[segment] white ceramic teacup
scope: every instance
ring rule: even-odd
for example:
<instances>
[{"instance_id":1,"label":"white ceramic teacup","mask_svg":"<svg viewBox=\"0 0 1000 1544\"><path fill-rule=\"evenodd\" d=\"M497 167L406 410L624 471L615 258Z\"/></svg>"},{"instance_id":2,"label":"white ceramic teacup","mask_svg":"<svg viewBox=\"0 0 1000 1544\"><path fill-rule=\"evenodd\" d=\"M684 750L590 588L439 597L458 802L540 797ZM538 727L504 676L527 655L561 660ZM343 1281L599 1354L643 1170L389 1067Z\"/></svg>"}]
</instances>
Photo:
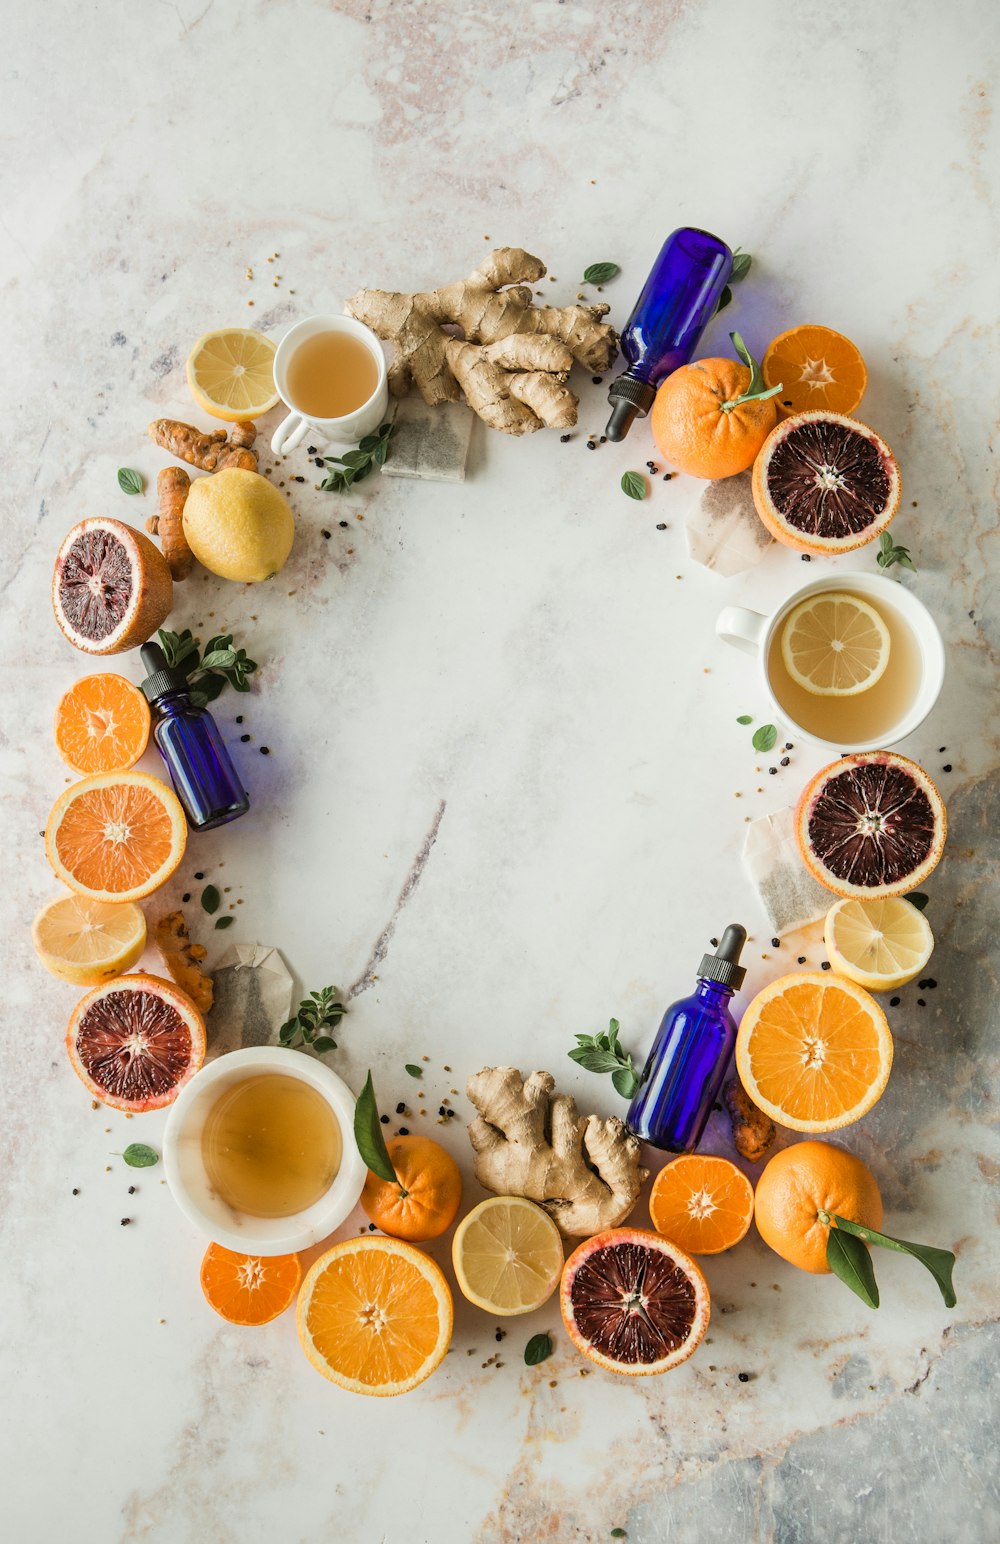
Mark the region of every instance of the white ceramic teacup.
<instances>
[{"instance_id":1,"label":"white ceramic teacup","mask_svg":"<svg viewBox=\"0 0 1000 1544\"><path fill-rule=\"evenodd\" d=\"M854 572L844 572L807 583L794 591L769 616L741 607L726 607L717 617L716 632L720 638L746 652L757 656L760 679L775 714L794 727L799 735L817 744L858 751L883 749L907 737L923 722L937 701L943 683L945 666L944 647L937 627L926 607L903 585L884 576ZM848 744L842 736L826 738L804 728L777 697L769 677L769 660L774 636L793 607L806 598L825 591L846 591L858 594L878 609L880 602L896 611L911 631L920 655L919 682L909 701L902 706L897 721L875 739Z\"/></svg>"},{"instance_id":2,"label":"white ceramic teacup","mask_svg":"<svg viewBox=\"0 0 1000 1544\"><path fill-rule=\"evenodd\" d=\"M318 1058L288 1048L264 1046L230 1052L205 1065L184 1087L171 1108L164 1136L163 1155L165 1174L174 1199L187 1219L214 1241L239 1252L267 1256L296 1252L326 1238L345 1220L358 1201L367 1172L353 1135L355 1098L345 1083ZM342 1141L341 1164L328 1191L309 1208L287 1217L259 1218L235 1211L212 1190L202 1157L202 1133L209 1112L228 1085L262 1073L278 1073L303 1080L325 1097L338 1123Z\"/></svg>"},{"instance_id":3,"label":"white ceramic teacup","mask_svg":"<svg viewBox=\"0 0 1000 1544\"><path fill-rule=\"evenodd\" d=\"M283 455L295 449L309 434L325 442L353 446L366 435L374 432L385 419L388 406L387 370L385 356L377 337L366 325L351 317L334 314L317 314L293 326L279 344L274 361L275 385L283 401L291 410L289 416L279 425L272 438L271 448L274 455ZM304 413L293 399L288 386L288 366L297 349L308 337L327 332L339 332L355 337L369 349L378 367L378 381L374 391L367 401L351 413L335 418L322 418Z\"/></svg>"}]
</instances>

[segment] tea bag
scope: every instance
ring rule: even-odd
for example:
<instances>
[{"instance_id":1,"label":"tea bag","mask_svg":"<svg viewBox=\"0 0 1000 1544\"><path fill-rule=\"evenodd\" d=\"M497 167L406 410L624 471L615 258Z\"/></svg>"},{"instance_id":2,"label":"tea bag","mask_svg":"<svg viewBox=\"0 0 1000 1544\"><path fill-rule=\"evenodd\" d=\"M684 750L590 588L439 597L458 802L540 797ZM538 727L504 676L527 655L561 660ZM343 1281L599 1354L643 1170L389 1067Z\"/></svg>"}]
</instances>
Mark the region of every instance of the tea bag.
<instances>
[{"instance_id":1,"label":"tea bag","mask_svg":"<svg viewBox=\"0 0 1000 1544\"><path fill-rule=\"evenodd\" d=\"M685 530L689 555L698 562L726 578L756 565L773 540L757 515L752 496L752 473L748 471L734 476L710 482L704 487L697 505L687 520Z\"/></svg>"},{"instance_id":2,"label":"tea bag","mask_svg":"<svg viewBox=\"0 0 1000 1544\"><path fill-rule=\"evenodd\" d=\"M381 468L382 476L449 482L464 482L467 456L474 417L473 411L463 403L445 403L429 407L416 393L400 400L395 417L395 429L390 442L390 455Z\"/></svg>"},{"instance_id":3,"label":"tea bag","mask_svg":"<svg viewBox=\"0 0 1000 1544\"><path fill-rule=\"evenodd\" d=\"M214 1055L242 1048L278 1044L278 1031L290 1016L293 996L293 979L276 947L258 944L236 945L229 949L213 972L215 992L214 1005L207 1020L210 1053Z\"/></svg>"},{"instance_id":4,"label":"tea bag","mask_svg":"<svg viewBox=\"0 0 1000 1544\"><path fill-rule=\"evenodd\" d=\"M794 811L788 807L757 819L747 827L743 851L744 863L757 888L760 899L773 931L778 935L798 928L825 916L832 902L832 895L815 880L805 867L799 854L794 829Z\"/></svg>"}]
</instances>

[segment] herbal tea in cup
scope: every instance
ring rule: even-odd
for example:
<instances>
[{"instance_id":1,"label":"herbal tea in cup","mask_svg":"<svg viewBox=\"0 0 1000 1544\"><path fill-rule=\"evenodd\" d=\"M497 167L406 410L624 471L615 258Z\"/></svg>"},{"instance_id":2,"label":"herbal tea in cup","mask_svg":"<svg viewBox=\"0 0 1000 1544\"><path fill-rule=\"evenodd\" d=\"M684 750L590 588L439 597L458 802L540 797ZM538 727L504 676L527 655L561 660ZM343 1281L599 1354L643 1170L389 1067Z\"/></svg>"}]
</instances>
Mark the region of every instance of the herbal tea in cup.
<instances>
[{"instance_id":1,"label":"herbal tea in cup","mask_svg":"<svg viewBox=\"0 0 1000 1544\"><path fill-rule=\"evenodd\" d=\"M292 411L273 434L271 445L275 455L285 455L308 438L351 446L378 429L388 413L387 365L380 341L366 325L349 316L332 314L314 316L294 325L281 341L274 358L274 378L280 396Z\"/></svg>"},{"instance_id":2,"label":"herbal tea in cup","mask_svg":"<svg viewBox=\"0 0 1000 1544\"><path fill-rule=\"evenodd\" d=\"M328 1191L340 1169L343 1147L339 1122L326 1097L308 1082L294 1076L265 1072L243 1078L222 1088L208 1112L201 1136L202 1159L212 1191L234 1211L258 1218L285 1218L308 1209Z\"/></svg>"}]
</instances>

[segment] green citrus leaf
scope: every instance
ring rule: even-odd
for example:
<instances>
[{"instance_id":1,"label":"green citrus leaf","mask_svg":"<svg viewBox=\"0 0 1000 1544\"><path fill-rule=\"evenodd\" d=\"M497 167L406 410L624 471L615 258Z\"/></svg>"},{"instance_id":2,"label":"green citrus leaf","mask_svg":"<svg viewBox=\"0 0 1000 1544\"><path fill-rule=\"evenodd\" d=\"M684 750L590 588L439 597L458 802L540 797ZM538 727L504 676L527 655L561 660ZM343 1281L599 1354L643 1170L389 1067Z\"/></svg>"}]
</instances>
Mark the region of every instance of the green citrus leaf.
<instances>
[{"instance_id":1,"label":"green citrus leaf","mask_svg":"<svg viewBox=\"0 0 1000 1544\"><path fill-rule=\"evenodd\" d=\"M838 1229L862 1242L862 1247L867 1243L908 1254L919 1260L931 1274L937 1283L946 1307L954 1307L957 1301L952 1276L956 1258L951 1251L898 1239L833 1214Z\"/></svg>"},{"instance_id":2,"label":"green citrus leaf","mask_svg":"<svg viewBox=\"0 0 1000 1544\"><path fill-rule=\"evenodd\" d=\"M551 1337L547 1332L540 1332L529 1339L524 1351L524 1362L530 1366L537 1365L548 1359L553 1353L553 1345Z\"/></svg>"},{"instance_id":3,"label":"green citrus leaf","mask_svg":"<svg viewBox=\"0 0 1000 1544\"><path fill-rule=\"evenodd\" d=\"M159 1154L148 1145L140 1143L132 1143L120 1154L127 1165L138 1168L154 1166L159 1160Z\"/></svg>"},{"instance_id":4,"label":"green citrus leaf","mask_svg":"<svg viewBox=\"0 0 1000 1544\"><path fill-rule=\"evenodd\" d=\"M216 930L223 930L228 928L234 924L235 918L231 915L227 914L216 919L214 926Z\"/></svg>"},{"instance_id":5,"label":"green citrus leaf","mask_svg":"<svg viewBox=\"0 0 1000 1544\"><path fill-rule=\"evenodd\" d=\"M875 1309L879 1307L879 1295L870 1256L863 1242L848 1232L841 1232L832 1226L828 1236L826 1258L831 1270L869 1307Z\"/></svg>"},{"instance_id":6,"label":"green citrus leaf","mask_svg":"<svg viewBox=\"0 0 1000 1544\"><path fill-rule=\"evenodd\" d=\"M387 1151L384 1139L372 1081L372 1076L369 1070L365 1085L357 1100L354 1118L354 1134L359 1153L368 1168L379 1177L390 1183L399 1183Z\"/></svg>"},{"instance_id":7,"label":"green citrus leaf","mask_svg":"<svg viewBox=\"0 0 1000 1544\"><path fill-rule=\"evenodd\" d=\"M214 914L218 910L221 899L218 889L214 885L210 884L202 890L201 901L202 908L210 915Z\"/></svg>"}]
</instances>

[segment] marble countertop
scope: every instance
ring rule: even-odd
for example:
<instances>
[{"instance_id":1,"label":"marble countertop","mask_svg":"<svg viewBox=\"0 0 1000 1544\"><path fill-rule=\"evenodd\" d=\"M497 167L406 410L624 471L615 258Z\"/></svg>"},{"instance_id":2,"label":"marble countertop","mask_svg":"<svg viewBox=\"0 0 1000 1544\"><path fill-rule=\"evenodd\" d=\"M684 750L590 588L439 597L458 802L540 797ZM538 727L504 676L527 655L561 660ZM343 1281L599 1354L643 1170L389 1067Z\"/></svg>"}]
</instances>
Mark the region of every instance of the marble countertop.
<instances>
[{"instance_id":1,"label":"marble countertop","mask_svg":"<svg viewBox=\"0 0 1000 1544\"><path fill-rule=\"evenodd\" d=\"M997 1322L997 654L995 413L997 12L988 3L735 7L718 0L500 5L361 0L75 5L56 0L9 17L4 61L2 614L3 980L2 1330L3 1532L20 1544L250 1544L268 1539L386 1544L600 1541L623 1527L631 1544L983 1541L1000 1533L995 1451ZM666 232L683 222L708 226L755 257L728 316L758 351L783 327L818 319L858 340L871 372L864 413L897 451L905 485L898 530L919 568L904 580L935 614L948 644L948 686L931 719L902 747L940 777L951 820L947 855L929 885L937 990L890 1011L897 1059L885 1098L844 1140L876 1170L892 1231L955 1248L959 1305L950 1312L912 1261L880 1260L883 1308L872 1314L834 1280L797 1274L754 1238L706 1265L715 1307L708 1342L676 1373L635 1383L586 1370L560 1331L551 1361L525 1368L523 1343L559 1320L555 1304L505 1330L459 1300L453 1350L432 1382L391 1403L355 1399L319 1378L299 1351L290 1315L254 1333L227 1326L202 1303L197 1272L204 1244L175 1208L157 1170L130 1175L111 1154L139 1136L157 1144L164 1120L91 1109L62 1050L73 994L35 966L27 924L54 888L37 833L67 777L50 737L56 697L86 668L51 621L48 576L63 532L85 514L145 517L115 486L121 464L153 477L164 459L143 436L151 416L190 415L183 360L199 332L230 321L280 332L364 285L419 289L466 273L492 244L523 244L548 262L552 300L572 301L585 264L610 258L623 274L605 293L620 326ZM583 434L507 440L476 427L464 486L373 480L346 501L315 491L307 456L293 463L298 540L279 581L249 593L199 572L178 593L173 625L237 630L263 668L253 696L217 705L227 736L244 710L252 816L195 840L164 898L175 903L201 870L240 904L228 940L278 945L303 989L335 980L354 993L332 1063L357 1088L370 1065L387 1098L413 1100L402 1062L427 1054L428 1131L440 1096L489 1061L548 1066L587 1108L621 1109L611 1088L566 1060L573 1035L619 1017L625 1043L644 1053L664 1006L687 989L708 937L739 916L753 933L745 998L798 954L821 958L816 926L776 950L740 860L745 817L790 804L824 754L799 746L779 777L759 779L737 713L763 711L746 659L714 640L714 614L731 601L766 609L805 577L795 554L771 549L757 569L725 581L687 558L683 525L698 493L690 478L656 483L642 505L619 493L620 474L653 454L647 428L588 454ZM474 1196L462 1098L446 1136ZM603 424L606 390L582 378L580 429ZM727 346L717 321L702 348Z\"/></svg>"}]
</instances>

